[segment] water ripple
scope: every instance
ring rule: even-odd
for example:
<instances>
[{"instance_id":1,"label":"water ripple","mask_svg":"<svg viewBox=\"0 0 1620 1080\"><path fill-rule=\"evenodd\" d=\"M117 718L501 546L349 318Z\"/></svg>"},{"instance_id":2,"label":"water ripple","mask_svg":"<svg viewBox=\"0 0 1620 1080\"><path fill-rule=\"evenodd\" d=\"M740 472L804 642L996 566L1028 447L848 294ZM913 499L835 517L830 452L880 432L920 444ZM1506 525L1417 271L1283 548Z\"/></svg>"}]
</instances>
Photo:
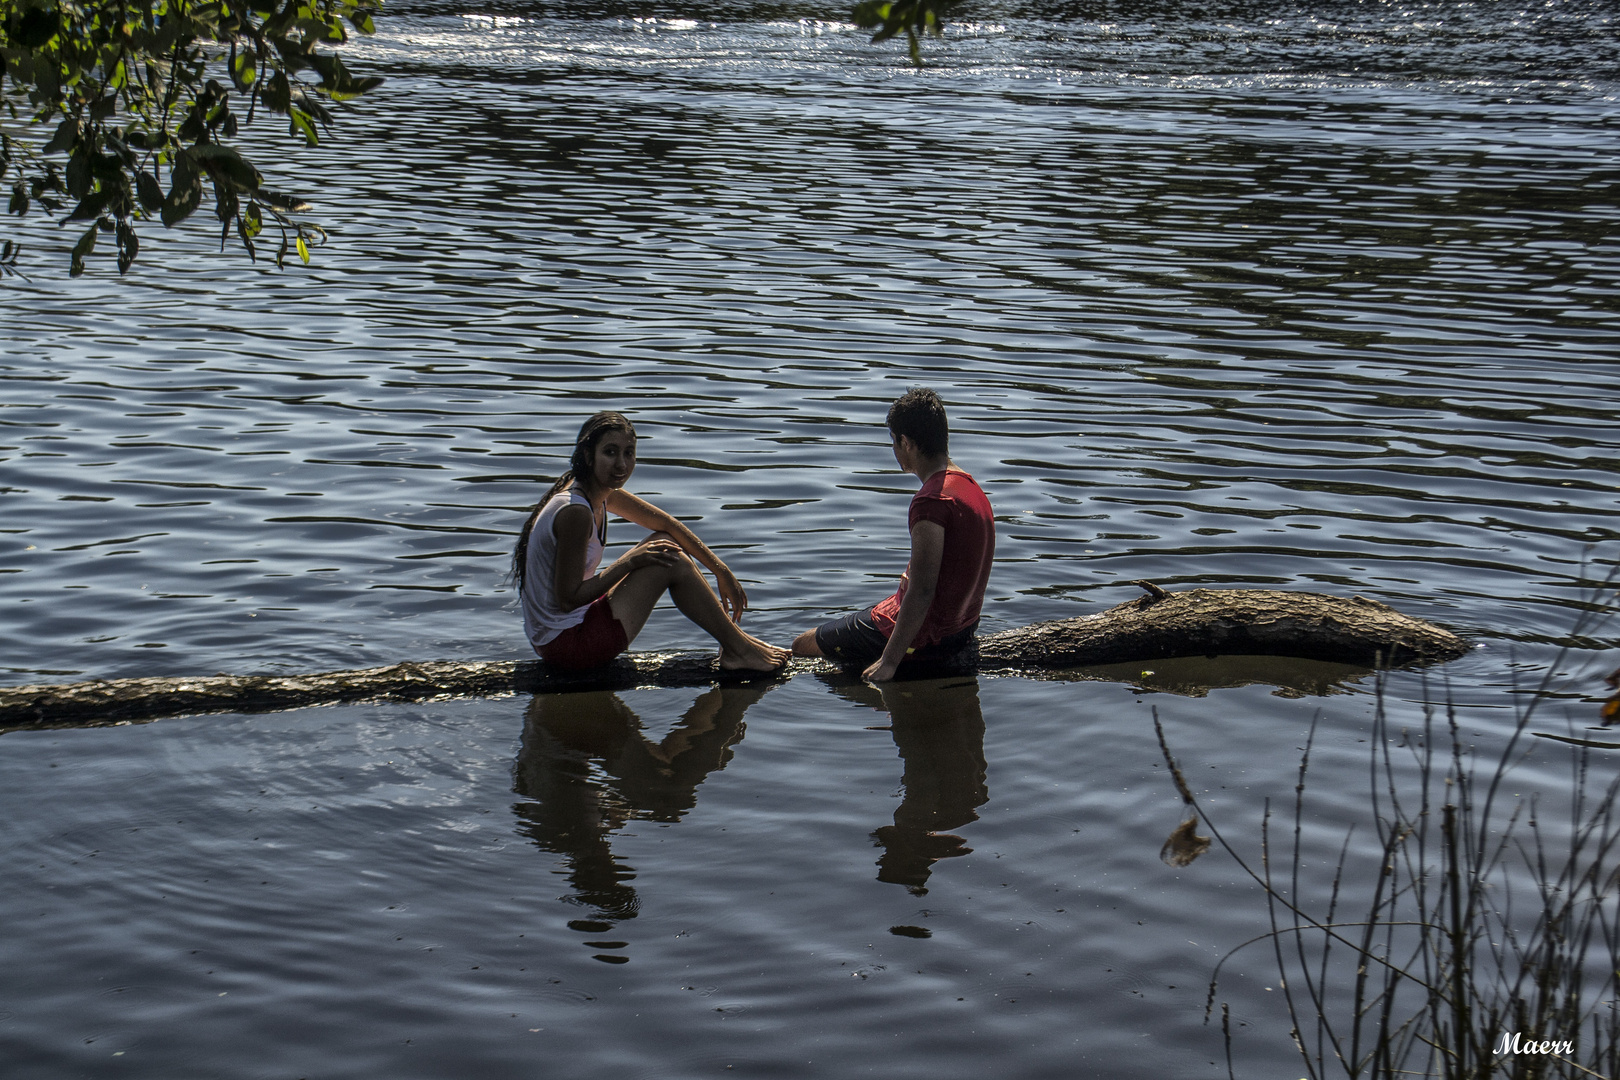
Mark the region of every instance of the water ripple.
<instances>
[{"instance_id":1,"label":"water ripple","mask_svg":"<svg viewBox=\"0 0 1620 1080\"><path fill-rule=\"evenodd\" d=\"M579 418L601 406L631 411L645 440L635 488L694 523L749 587L754 631L783 638L810 619L868 601L904 564L904 480L889 473L883 411L905 385L938 385L951 403L956 458L983 481L1003 521L986 627L1086 611L1127 598L1124 580L1354 589L1486 636L1543 640L1562 633L1579 598L1585 547L1620 538L1612 401L1620 397L1614 38L1596 4L1524 11L1502 3L1401 15L1383 7L1222 22L1053 21L1059 8L958 26L920 77L847 26L815 22L589 19L565 5L466 17L430 3L403 8L353 61L393 68L393 79L296 164L274 156L277 185L313 190L333 237L312 266L276 273L217 252L203 228L153 235L132 273L8 282L0 341L0 462L4 462L0 595L12 611L6 676L300 669L413 656L525 654L503 577L506 545L542 483L562 468ZM55 230L29 218L17 226L37 259L58 248ZM644 645L689 644L680 620L654 618ZM1367 50L1359 72L1326 63L1351 41ZM1555 41L1569 64L1523 80Z\"/></svg>"}]
</instances>

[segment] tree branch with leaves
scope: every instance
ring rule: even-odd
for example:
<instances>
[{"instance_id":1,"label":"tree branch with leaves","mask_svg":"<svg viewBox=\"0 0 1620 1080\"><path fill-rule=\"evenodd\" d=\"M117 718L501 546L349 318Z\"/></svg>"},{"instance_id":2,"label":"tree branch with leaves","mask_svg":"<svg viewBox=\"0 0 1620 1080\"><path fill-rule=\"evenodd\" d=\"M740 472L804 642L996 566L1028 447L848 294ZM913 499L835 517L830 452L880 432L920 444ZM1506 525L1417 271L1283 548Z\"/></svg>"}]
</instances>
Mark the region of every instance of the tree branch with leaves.
<instances>
[{"instance_id":1,"label":"tree branch with leaves","mask_svg":"<svg viewBox=\"0 0 1620 1080\"><path fill-rule=\"evenodd\" d=\"M378 0L0 0L0 194L8 186L10 214L66 211L65 222L86 224L71 249L71 275L80 276L103 234L112 236L119 273L126 272L141 250L137 225L155 219L170 227L190 218L211 194L222 248L234 237L255 260L266 229L275 230L277 266L294 252L307 264L310 247L326 238L321 227L299 216L310 208L296 197L266 189L262 174L234 144L240 127L264 113L287 118L289 135L313 147L332 121L330 103L359 97L383 80L351 75L336 50L352 32L371 34ZM905 35L913 65L922 66L921 37L942 34L945 13L959 0L864 0L853 9L856 25L875 29L874 43ZM0 241L0 277L17 273L18 244ZM43 144L26 130L52 128Z\"/></svg>"},{"instance_id":2,"label":"tree branch with leaves","mask_svg":"<svg viewBox=\"0 0 1620 1080\"><path fill-rule=\"evenodd\" d=\"M957 5L958 0L864 0L854 8L854 23L861 28L876 28L876 32L871 40L875 43L883 42L903 33L907 40L909 57L915 67L922 68L921 39L924 35L942 37L946 12Z\"/></svg>"},{"instance_id":3,"label":"tree branch with leaves","mask_svg":"<svg viewBox=\"0 0 1620 1080\"><path fill-rule=\"evenodd\" d=\"M326 236L319 227L296 216L309 208L297 198L266 189L262 174L231 142L260 112L287 117L290 135L313 147L332 119L328 103L358 97L383 80L351 76L335 50L351 32L372 33L375 5L357 0L0 0L0 119L56 128L42 147L0 128L0 184L10 184L9 213L70 209L65 221L88 223L72 248L71 274L80 275L101 234L113 236L120 273L139 255L138 223L156 218L169 227L189 218L211 193L223 247L234 234L253 258L267 226L278 232L277 265L294 251L307 263L310 246ZM0 252L0 273L15 272L16 245L8 241Z\"/></svg>"}]
</instances>

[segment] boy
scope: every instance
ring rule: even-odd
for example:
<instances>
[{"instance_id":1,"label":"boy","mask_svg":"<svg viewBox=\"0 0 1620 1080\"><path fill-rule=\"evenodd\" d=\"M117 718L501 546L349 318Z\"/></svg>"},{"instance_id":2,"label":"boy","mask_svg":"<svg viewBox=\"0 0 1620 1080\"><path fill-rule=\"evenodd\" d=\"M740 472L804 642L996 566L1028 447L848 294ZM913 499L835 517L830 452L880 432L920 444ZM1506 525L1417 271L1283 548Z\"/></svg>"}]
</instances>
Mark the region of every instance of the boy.
<instances>
[{"instance_id":1,"label":"boy","mask_svg":"<svg viewBox=\"0 0 1620 1080\"><path fill-rule=\"evenodd\" d=\"M976 629L994 552L994 525L989 501L971 476L951 463L948 453L948 427L943 402L933 390L913 388L890 407L887 422L897 463L923 483L910 505L911 557L895 594L870 609L830 621L797 637L791 648L795 656L823 656L848 665L864 664L864 677L878 683L893 679L899 664L909 656L949 656L971 642Z\"/></svg>"}]
</instances>

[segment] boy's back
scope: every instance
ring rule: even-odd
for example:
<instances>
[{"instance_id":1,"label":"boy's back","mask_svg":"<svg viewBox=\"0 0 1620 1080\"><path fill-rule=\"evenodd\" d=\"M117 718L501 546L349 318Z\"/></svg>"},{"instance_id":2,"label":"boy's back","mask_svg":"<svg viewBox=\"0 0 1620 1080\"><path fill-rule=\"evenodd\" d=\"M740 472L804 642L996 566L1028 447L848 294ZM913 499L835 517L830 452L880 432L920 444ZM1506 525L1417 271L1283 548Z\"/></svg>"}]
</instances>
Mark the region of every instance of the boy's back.
<instances>
[{"instance_id":1,"label":"boy's back","mask_svg":"<svg viewBox=\"0 0 1620 1080\"><path fill-rule=\"evenodd\" d=\"M946 536L933 599L926 619L911 648L924 649L977 623L994 556L994 523L992 509L986 496L971 475L953 466L929 476L911 502L908 517L908 532L924 520L943 527ZM886 634L891 633L910 581L909 566L896 593L873 608L871 621Z\"/></svg>"},{"instance_id":2,"label":"boy's back","mask_svg":"<svg viewBox=\"0 0 1620 1080\"><path fill-rule=\"evenodd\" d=\"M792 643L795 656L826 656L847 665L864 664L863 676L878 683L894 678L902 662L926 654L953 655L970 645L976 629L994 554L994 522L988 498L970 475L955 466L949 458L949 429L943 402L932 389L912 388L891 405L886 421L897 465L922 483L908 510L911 554L896 593L876 606L837 618L800 634Z\"/></svg>"}]
</instances>

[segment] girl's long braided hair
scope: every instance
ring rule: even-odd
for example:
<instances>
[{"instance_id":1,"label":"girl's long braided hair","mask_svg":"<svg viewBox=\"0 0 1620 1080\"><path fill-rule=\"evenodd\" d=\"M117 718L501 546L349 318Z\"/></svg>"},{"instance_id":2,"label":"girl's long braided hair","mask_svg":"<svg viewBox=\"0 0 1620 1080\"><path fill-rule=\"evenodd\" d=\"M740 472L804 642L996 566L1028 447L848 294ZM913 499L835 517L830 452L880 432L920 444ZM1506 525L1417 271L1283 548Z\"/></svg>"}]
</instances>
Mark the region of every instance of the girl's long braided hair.
<instances>
[{"instance_id":1,"label":"girl's long braided hair","mask_svg":"<svg viewBox=\"0 0 1620 1080\"><path fill-rule=\"evenodd\" d=\"M579 476L591 477L596 448L602 437L611 432L623 432L635 437L635 431L629 420L619 412L603 411L593 415L585 421L580 430L571 456L569 469L563 472L533 509L520 532L514 551L512 566L512 575L520 592L526 586L527 554L532 529L542 509L552 498L565 489Z\"/></svg>"}]
</instances>

